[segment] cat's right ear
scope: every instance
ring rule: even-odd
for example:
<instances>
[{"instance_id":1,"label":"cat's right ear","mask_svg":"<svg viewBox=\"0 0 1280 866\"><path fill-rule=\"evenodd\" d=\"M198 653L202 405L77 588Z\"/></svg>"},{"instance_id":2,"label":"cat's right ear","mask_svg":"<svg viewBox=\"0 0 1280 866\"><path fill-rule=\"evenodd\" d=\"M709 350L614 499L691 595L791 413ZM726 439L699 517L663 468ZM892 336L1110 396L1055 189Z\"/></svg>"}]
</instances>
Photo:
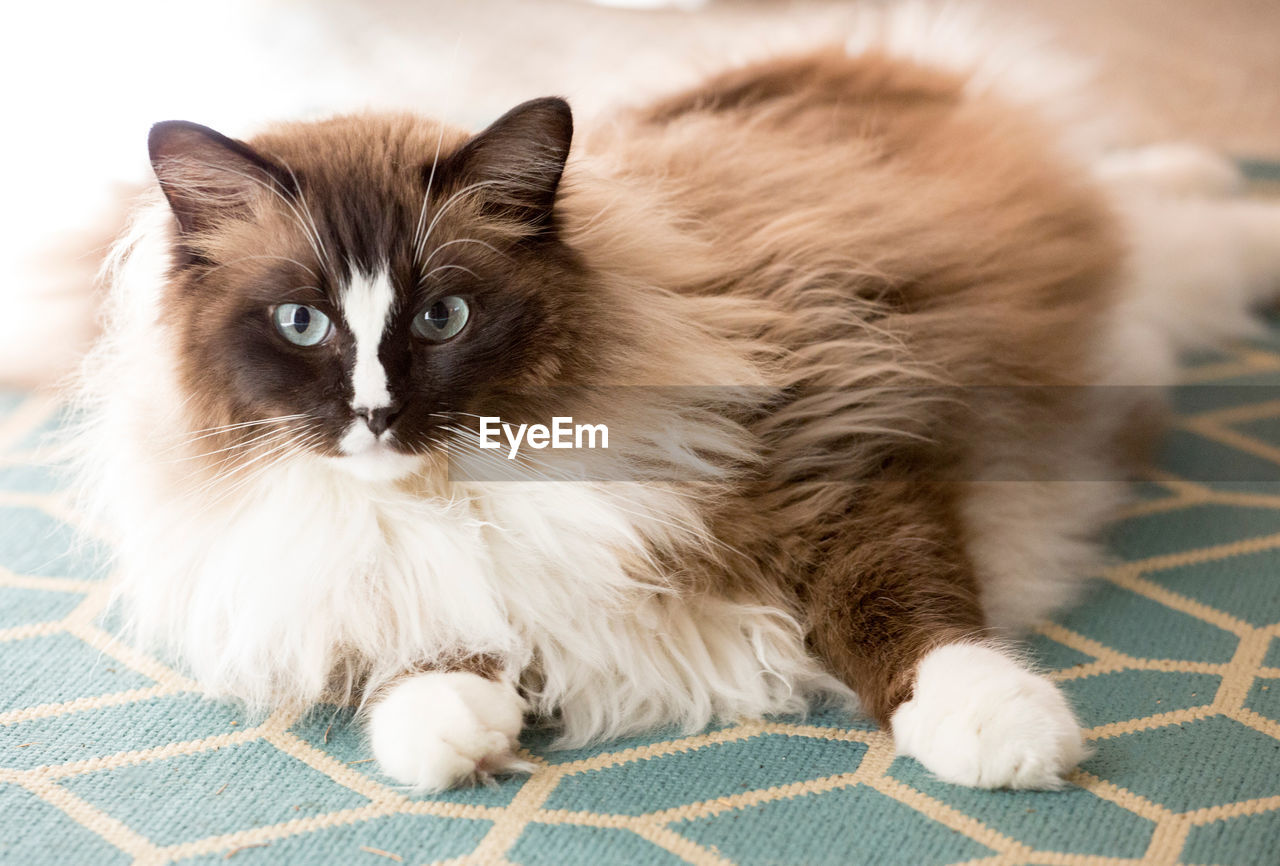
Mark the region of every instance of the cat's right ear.
<instances>
[{"instance_id":1,"label":"cat's right ear","mask_svg":"<svg viewBox=\"0 0 1280 866\"><path fill-rule=\"evenodd\" d=\"M151 164L183 233L198 232L231 215L247 212L259 196L296 193L293 178L287 171L242 142L232 139L204 126L184 121L164 121L151 127L148 142Z\"/></svg>"},{"instance_id":2,"label":"cat's right ear","mask_svg":"<svg viewBox=\"0 0 1280 866\"><path fill-rule=\"evenodd\" d=\"M555 97L528 100L512 109L467 142L449 158L442 171L446 176L454 175L460 196L464 188L476 191L476 197L489 212L507 218L513 228L522 228L530 233L540 231L551 223L551 215L573 136L572 112L566 100ZM429 184L433 166L427 166L423 175Z\"/></svg>"}]
</instances>

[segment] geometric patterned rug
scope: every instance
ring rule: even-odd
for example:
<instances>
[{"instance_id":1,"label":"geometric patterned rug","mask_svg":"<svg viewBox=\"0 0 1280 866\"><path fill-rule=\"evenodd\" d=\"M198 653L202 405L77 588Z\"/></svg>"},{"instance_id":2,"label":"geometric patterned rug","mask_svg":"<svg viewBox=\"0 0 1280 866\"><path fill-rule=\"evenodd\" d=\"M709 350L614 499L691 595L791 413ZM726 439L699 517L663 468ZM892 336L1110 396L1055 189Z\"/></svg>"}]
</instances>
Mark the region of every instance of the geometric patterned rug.
<instances>
[{"instance_id":1,"label":"geometric patterned rug","mask_svg":"<svg viewBox=\"0 0 1280 866\"><path fill-rule=\"evenodd\" d=\"M381 776L347 714L328 707L301 719L282 712L252 724L233 706L206 701L181 672L118 643L101 615L106 598L103 566L92 546L72 546L78 517L70 511L40 440L60 423L57 404L43 396L0 392L0 864L316 864L452 863L593 866L597 864L1021 864L1252 864L1280 862L1280 326L1270 337L1189 360L1161 463L1111 537L1115 560L1084 603L1040 628L1030 649L1074 701L1094 751L1063 792L968 791L937 782L911 760L894 757L889 739L871 724L832 712L714 728L692 737L667 731L587 750L554 752L536 731L523 744L539 768L532 776L433 796L409 795Z\"/></svg>"}]
</instances>

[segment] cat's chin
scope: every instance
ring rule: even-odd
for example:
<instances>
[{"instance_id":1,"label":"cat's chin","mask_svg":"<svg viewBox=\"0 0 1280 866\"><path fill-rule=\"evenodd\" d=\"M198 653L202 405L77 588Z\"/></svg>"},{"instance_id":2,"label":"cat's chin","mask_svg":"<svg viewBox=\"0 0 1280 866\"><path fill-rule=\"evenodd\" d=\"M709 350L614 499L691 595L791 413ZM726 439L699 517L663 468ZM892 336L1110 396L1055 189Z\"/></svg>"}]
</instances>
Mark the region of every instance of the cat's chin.
<instances>
[{"instance_id":1,"label":"cat's chin","mask_svg":"<svg viewBox=\"0 0 1280 866\"><path fill-rule=\"evenodd\" d=\"M349 475L364 481L377 482L393 482L409 477L420 467L421 458L417 455L401 453L386 445L376 444L360 452L329 458L332 465Z\"/></svg>"}]
</instances>

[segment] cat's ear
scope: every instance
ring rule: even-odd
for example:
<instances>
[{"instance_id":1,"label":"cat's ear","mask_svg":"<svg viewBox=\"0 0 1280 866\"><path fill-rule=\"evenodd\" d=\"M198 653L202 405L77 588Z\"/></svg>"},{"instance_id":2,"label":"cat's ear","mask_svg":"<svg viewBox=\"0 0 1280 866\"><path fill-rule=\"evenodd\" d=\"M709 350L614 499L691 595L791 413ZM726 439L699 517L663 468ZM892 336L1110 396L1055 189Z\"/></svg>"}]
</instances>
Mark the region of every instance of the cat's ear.
<instances>
[{"instance_id":1,"label":"cat's ear","mask_svg":"<svg viewBox=\"0 0 1280 866\"><path fill-rule=\"evenodd\" d=\"M232 139L204 126L184 121L166 121L153 125L148 141L151 164L183 233L199 231L230 215L246 212L259 196L296 193L293 178L287 171L242 142Z\"/></svg>"},{"instance_id":2,"label":"cat's ear","mask_svg":"<svg viewBox=\"0 0 1280 866\"><path fill-rule=\"evenodd\" d=\"M485 209L534 232L549 225L553 207L573 135L572 113L566 101L555 96L528 101L516 106L466 143L450 157L443 169L452 182L454 195L475 195Z\"/></svg>"}]
</instances>

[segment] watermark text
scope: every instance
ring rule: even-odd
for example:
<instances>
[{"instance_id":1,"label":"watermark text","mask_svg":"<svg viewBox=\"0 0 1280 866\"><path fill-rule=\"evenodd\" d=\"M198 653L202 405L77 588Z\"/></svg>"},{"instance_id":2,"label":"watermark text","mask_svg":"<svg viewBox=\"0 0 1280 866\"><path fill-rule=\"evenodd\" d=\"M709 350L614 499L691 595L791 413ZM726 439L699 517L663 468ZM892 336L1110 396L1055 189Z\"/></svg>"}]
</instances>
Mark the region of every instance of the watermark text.
<instances>
[{"instance_id":1,"label":"watermark text","mask_svg":"<svg viewBox=\"0 0 1280 866\"><path fill-rule=\"evenodd\" d=\"M508 460L515 460L523 444L535 450L541 450L549 447L553 449L609 449L609 432L606 424L574 424L572 416L553 416L551 425L535 424L511 425L494 416L481 416L479 426L479 443L481 448L491 450L503 448L505 439Z\"/></svg>"}]
</instances>

